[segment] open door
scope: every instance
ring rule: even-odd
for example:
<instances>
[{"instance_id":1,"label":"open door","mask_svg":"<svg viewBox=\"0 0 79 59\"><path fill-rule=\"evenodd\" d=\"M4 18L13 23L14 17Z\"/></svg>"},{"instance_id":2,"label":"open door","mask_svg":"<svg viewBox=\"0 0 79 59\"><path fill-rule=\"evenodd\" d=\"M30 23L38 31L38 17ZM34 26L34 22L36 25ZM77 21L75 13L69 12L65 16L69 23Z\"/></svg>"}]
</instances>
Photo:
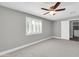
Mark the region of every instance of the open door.
<instances>
[{"instance_id":1,"label":"open door","mask_svg":"<svg viewBox=\"0 0 79 59\"><path fill-rule=\"evenodd\" d=\"M71 40L79 41L79 20L74 20L72 21L71 21L70 27L71 25L70 29L70 32L72 35L70 39Z\"/></svg>"}]
</instances>

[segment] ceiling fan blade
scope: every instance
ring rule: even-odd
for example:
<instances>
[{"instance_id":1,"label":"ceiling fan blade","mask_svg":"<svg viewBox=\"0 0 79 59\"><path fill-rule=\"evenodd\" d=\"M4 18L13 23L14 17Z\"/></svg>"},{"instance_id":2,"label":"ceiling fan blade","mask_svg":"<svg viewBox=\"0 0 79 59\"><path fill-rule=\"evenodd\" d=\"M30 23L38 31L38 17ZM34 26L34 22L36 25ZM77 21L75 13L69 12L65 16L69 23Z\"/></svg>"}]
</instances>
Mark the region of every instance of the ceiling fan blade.
<instances>
[{"instance_id":1,"label":"ceiling fan blade","mask_svg":"<svg viewBox=\"0 0 79 59\"><path fill-rule=\"evenodd\" d=\"M54 10L57 11L63 11L67 9L63 8L61 9Z\"/></svg>"},{"instance_id":2,"label":"ceiling fan blade","mask_svg":"<svg viewBox=\"0 0 79 59\"><path fill-rule=\"evenodd\" d=\"M49 11L49 9L43 8L40 9L44 10Z\"/></svg>"},{"instance_id":3,"label":"ceiling fan blade","mask_svg":"<svg viewBox=\"0 0 79 59\"><path fill-rule=\"evenodd\" d=\"M62 2L58 2L54 5L53 9L56 9L61 3Z\"/></svg>"},{"instance_id":4,"label":"ceiling fan blade","mask_svg":"<svg viewBox=\"0 0 79 59\"><path fill-rule=\"evenodd\" d=\"M49 13L51 12L47 12L42 15L45 15Z\"/></svg>"}]
</instances>

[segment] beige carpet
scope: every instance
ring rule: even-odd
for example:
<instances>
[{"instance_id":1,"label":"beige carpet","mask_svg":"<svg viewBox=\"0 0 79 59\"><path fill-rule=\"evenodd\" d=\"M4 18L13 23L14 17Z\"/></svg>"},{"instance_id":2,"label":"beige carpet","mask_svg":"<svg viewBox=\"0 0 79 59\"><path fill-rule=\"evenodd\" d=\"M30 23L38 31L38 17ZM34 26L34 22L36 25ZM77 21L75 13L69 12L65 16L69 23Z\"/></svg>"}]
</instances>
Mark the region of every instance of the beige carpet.
<instances>
[{"instance_id":1,"label":"beige carpet","mask_svg":"<svg viewBox=\"0 0 79 59\"><path fill-rule=\"evenodd\" d=\"M4 55L3 57L67 57L65 56L70 57L74 57L78 56L79 58L79 42L73 41L64 40L56 39L50 39L46 41L44 41L42 42L32 46L24 48L15 52Z\"/></svg>"}]
</instances>

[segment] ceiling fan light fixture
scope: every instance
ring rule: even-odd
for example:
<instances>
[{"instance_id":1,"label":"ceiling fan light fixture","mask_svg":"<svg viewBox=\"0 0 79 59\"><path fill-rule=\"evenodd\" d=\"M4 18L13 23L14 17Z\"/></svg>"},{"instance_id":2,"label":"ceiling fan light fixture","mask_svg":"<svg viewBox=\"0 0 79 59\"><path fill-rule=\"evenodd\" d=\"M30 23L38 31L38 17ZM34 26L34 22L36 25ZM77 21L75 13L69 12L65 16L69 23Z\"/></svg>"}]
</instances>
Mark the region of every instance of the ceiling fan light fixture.
<instances>
[{"instance_id":1,"label":"ceiling fan light fixture","mask_svg":"<svg viewBox=\"0 0 79 59\"><path fill-rule=\"evenodd\" d=\"M66 10L66 8L57 9L58 7L61 3L62 2L57 2L56 4L49 7L49 9L45 8L41 8L42 10L49 11L43 14L44 15L48 14L55 15L57 12Z\"/></svg>"},{"instance_id":2,"label":"ceiling fan light fixture","mask_svg":"<svg viewBox=\"0 0 79 59\"><path fill-rule=\"evenodd\" d=\"M52 14L56 14L56 12L55 11L52 11L48 14L54 15Z\"/></svg>"}]
</instances>

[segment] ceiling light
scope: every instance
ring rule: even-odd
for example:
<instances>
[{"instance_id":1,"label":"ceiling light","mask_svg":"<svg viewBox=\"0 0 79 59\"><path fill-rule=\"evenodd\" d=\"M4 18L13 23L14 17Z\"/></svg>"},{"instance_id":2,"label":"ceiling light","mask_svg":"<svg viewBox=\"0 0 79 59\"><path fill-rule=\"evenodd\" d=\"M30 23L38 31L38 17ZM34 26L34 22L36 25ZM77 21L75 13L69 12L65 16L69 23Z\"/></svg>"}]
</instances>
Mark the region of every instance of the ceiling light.
<instances>
[{"instance_id":1,"label":"ceiling light","mask_svg":"<svg viewBox=\"0 0 79 59\"><path fill-rule=\"evenodd\" d=\"M52 11L48 14L54 15L52 14L56 14L56 12L55 11Z\"/></svg>"}]
</instances>

